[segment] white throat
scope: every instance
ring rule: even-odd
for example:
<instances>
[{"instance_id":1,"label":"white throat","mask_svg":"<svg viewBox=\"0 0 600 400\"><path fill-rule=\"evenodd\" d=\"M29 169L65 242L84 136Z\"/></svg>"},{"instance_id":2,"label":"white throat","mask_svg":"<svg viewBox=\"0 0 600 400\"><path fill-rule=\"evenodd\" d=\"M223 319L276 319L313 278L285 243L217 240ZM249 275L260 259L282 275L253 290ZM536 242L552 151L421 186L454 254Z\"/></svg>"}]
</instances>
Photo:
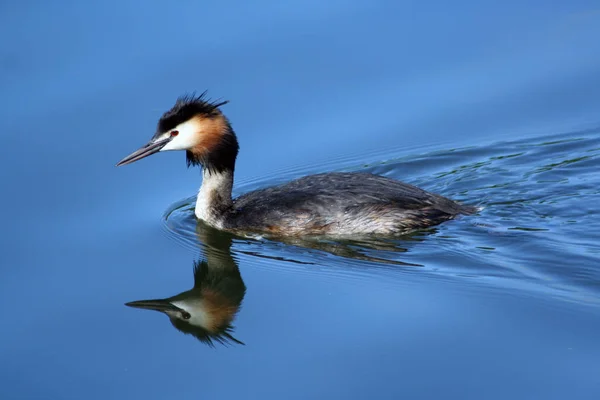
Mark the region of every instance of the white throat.
<instances>
[{"instance_id":1,"label":"white throat","mask_svg":"<svg viewBox=\"0 0 600 400\"><path fill-rule=\"evenodd\" d=\"M212 226L219 228L223 228L224 217L223 212L231 206L232 201L231 197L233 182L233 171L227 171L218 172L213 170L212 171L202 168L203 178L202 183L197 198L195 209L195 214L197 218L202 220Z\"/></svg>"}]
</instances>

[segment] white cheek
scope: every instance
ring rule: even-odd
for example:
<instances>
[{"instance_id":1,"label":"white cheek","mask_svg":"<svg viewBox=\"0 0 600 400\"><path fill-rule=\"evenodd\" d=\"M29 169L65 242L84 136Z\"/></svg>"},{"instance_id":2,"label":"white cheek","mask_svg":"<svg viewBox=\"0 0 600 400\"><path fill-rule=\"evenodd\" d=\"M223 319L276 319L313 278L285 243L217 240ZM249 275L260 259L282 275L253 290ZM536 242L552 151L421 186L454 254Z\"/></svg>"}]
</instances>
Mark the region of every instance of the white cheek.
<instances>
[{"instance_id":1,"label":"white cheek","mask_svg":"<svg viewBox=\"0 0 600 400\"><path fill-rule=\"evenodd\" d=\"M170 142L161 149L161 151L184 150L190 149L195 146L198 139L198 127L195 121L191 120L186 122L179 125L173 129L179 132ZM169 136L170 133L166 133L160 138L165 138Z\"/></svg>"},{"instance_id":2,"label":"white cheek","mask_svg":"<svg viewBox=\"0 0 600 400\"><path fill-rule=\"evenodd\" d=\"M206 329L209 328L211 321L210 317L204 310L200 301L194 304L190 304L183 302L173 302L173 306L174 305L186 311L190 314L190 319L186 321L192 325L201 327Z\"/></svg>"}]
</instances>

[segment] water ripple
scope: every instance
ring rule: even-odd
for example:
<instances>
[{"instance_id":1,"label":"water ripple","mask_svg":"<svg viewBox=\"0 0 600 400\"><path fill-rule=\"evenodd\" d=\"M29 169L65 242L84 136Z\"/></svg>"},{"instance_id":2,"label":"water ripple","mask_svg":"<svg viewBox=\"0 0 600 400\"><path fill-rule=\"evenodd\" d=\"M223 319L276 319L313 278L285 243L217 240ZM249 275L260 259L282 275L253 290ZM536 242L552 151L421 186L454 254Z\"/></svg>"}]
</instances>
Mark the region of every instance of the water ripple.
<instances>
[{"instance_id":1,"label":"water ripple","mask_svg":"<svg viewBox=\"0 0 600 400\"><path fill-rule=\"evenodd\" d=\"M432 275L432 279L453 279L470 284L475 282L504 290L516 290L555 296L578 302L597 304L600 300L600 245L596 237L600 229L599 205L600 197L600 133L594 130L554 135L466 148L435 149L418 154L407 154L397 149L332 159L326 163L305 168L296 167L281 171L266 180L250 180L237 185L236 194L282 182L306 174L331 170L365 171L400 179L466 203L482 206L480 215L457 220L396 240L364 242L296 241L282 243L260 238L236 238L233 250L253 266L296 273L318 273L318 279L335 279L360 280L366 276L387 281L415 273ZM170 237L189 249L196 249L203 244L196 237L196 220L193 214L194 196L172 205L163 218L165 230Z\"/></svg>"}]
</instances>

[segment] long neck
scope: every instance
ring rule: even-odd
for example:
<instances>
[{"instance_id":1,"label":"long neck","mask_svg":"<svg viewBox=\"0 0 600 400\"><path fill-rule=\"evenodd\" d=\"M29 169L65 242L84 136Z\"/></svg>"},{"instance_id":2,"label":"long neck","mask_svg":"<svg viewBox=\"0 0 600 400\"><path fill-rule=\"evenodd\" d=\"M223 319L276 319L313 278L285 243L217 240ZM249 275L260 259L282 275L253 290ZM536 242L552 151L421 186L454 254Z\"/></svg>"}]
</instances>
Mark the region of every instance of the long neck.
<instances>
[{"instance_id":1,"label":"long neck","mask_svg":"<svg viewBox=\"0 0 600 400\"><path fill-rule=\"evenodd\" d=\"M210 225L222 228L223 216L232 206L233 170L227 169L218 171L213 169L202 168L203 180L197 198L195 209L195 213L196 217L207 222Z\"/></svg>"},{"instance_id":2,"label":"long neck","mask_svg":"<svg viewBox=\"0 0 600 400\"><path fill-rule=\"evenodd\" d=\"M228 121L223 116L224 127L217 142L202 144L196 149L187 152L187 165L201 165L203 178L196 202L195 213L197 217L218 228L222 228L225 214L232 208L232 191L236 158L239 150L239 145L235 134Z\"/></svg>"}]
</instances>

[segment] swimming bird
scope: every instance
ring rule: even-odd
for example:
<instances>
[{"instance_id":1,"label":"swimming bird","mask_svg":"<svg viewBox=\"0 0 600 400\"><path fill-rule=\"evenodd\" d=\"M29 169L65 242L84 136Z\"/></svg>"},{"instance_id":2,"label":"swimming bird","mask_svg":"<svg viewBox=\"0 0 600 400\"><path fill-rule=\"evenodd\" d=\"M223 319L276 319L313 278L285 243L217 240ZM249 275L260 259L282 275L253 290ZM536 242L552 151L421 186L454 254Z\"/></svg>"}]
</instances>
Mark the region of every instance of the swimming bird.
<instances>
[{"instance_id":1,"label":"swimming bird","mask_svg":"<svg viewBox=\"0 0 600 400\"><path fill-rule=\"evenodd\" d=\"M438 224L464 214L472 214L478 210L474 207L460 204L448 198L390 178L363 172L331 172L305 176L280 185L256 190L232 199L235 164L239 149L238 140L230 122L220 109L228 101L213 101L207 98L205 92L200 95L185 95L178 98L173 107L160 116L155 134L148 143L119 162L117 166L129 164L158 152L180 150L185 151L188 166L200 166L202 170L202 181L195 205L195 216L210 226L231 232L289 236L324 236L343 237L365 235L399 235Z\"/></svg>"}]
</instances>

